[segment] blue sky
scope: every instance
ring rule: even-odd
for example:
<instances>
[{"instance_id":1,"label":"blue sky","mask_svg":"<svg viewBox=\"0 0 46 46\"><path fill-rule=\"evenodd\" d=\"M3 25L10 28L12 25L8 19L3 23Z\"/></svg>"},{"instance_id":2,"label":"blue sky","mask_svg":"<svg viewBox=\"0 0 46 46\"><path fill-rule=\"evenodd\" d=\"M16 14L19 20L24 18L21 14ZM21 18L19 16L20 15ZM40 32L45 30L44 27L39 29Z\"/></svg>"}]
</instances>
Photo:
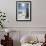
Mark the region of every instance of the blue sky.
<instances>
[{"instance_id":1,"label":"blue sky","mask_svg":"<svg viewBox=\"0 0 46 46\"><path fill-rule=\"evenodd\" d=\"M18 3L17 5L17 9L20 10L24 10L25 11L27 6L26 5L25 3Z\"/></svg>"}]
</instances>

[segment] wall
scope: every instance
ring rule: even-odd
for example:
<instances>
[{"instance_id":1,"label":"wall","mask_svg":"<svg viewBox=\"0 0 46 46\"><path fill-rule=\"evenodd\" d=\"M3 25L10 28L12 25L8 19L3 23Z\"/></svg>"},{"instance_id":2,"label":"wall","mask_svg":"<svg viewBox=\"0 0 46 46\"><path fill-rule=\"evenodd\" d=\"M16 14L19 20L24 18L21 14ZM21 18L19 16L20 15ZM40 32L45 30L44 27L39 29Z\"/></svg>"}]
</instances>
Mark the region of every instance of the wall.
<instances>
[{"instance_id":1,"label":"wall","mask_svg":"<svg viewBox=\"0 0 46 46\"><path fill-rule=\"evenodd\" d=\"M7 24L4 26L9 27L7 28L12 30L10 31L21 31L20 34L20 36L24 34L27 34L29 32L30 33L32 31L39 31L37 32L41 31L45 31L44 33L46 33L46 5L46 0L32 0L32 20L27 22L28 21L23 21L19 22L21 21L16 21L16 0L0 0L0 10L4 11L5 13L6 11L6 14L8 22L4 24ZM18 36L17 33L16 36ZM24 31L24 32L23 33L23 31ZM18 40L18 39L17 38L17 40Z\"/></svg>"},{"instance_id":2,"label":"wall","mask_svg":"<svg viewBox=\"0 0 46 46\"><path fill-rule=\"evenodd\" d=\"M32 0L32 20L28 22L26 21L20 21L22 22L16 21L16 0L0 0L0 10L5 11L7 16L8 21L6 25L4 26L9 27L46 27L46 0L42 1L44 0Z\"/></svg>"},{"instance_id":3,"label":"wall","mask_svg":"<svg viewBox=\"0 0 46 46\"><path fill-rule=\"evenodd\" d=\"M9 28L7 29L11 29L13 31L22 31L19 33L24 34L26 33L27 35L28 32L35 31L46 31L46 0L32 0L32 17L31 15L32 19L33 20L26 22L28 21L23 21L19 22L21 21L16 21L16 0L0 0L0 10L4 11L5 13L6 11L6 14L8 22L5 23L5 26ZM25 33L22 32L24 31ZM25 32L25 31L26 31L27 32ZM45 33L46 33L46 32L45 32Z\"/></svg>"}]
</instances>

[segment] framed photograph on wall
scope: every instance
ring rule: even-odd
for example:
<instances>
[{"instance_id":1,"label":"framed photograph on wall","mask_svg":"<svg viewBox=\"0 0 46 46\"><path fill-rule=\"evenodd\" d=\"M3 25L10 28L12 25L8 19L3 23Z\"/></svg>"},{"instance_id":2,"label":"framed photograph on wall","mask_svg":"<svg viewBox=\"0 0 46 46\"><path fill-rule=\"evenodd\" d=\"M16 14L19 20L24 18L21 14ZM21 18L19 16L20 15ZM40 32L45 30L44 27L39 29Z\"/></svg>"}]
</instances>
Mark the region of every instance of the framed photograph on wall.
<instances>
[{"instance_id":1,"label":"framed photograph on wall","mask_svg":"<svg viewBox=\"0 0 46 46\"><path fill-rule=\"evenodd\" d=\"M31 21L31 1L16 1L16 21Z\"/></svg>"}]
</instances>

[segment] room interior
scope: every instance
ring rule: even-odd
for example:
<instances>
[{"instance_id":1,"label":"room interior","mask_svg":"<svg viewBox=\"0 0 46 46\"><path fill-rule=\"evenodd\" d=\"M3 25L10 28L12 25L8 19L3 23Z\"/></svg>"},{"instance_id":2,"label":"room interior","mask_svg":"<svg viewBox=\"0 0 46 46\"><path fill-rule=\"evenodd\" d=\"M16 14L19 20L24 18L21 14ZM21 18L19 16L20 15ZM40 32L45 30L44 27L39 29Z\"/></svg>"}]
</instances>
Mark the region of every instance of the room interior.
<instances>
[{"instance_id":1,"label":"room interior","mask_svg":"<svg viewBox=\"0 0 46 46\"><path fill-rule=\"evenodd\" d=\"M22 0L25 1L31 1L31 21L16 21L16 1L23 1L21 0L0 0L0 11L4 12L5 14L6 12L6 20L4 24L4 26L2 29L0 26L0 46L46 46L46 0Z\"/></svg>"}]
</instances>

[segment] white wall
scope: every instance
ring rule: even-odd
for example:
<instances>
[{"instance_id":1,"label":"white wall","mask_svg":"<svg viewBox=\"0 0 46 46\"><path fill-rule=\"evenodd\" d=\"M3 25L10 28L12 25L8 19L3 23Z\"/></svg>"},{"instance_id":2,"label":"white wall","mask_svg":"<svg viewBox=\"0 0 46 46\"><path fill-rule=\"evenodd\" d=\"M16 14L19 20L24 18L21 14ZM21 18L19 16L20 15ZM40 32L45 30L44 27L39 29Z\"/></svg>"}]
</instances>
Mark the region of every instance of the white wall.
<instances>
[{"instance_id":1,"label":"white wall","mask_svg":"<svg viewBox=\"0 0 46 46\"><path fill-rule=\"evenodd\" d=\"M5 13L6 11L6 14L8 21L5 26L8 27L9 30L9 26L12 31L14 30L15 31L21 31L20 34L20 35L23 34L21 35L25 34L26 33L27 35L28 31L30 33L32 31L45 31L46 34L46 0L32 0L32 20L30 21L23 21L19 22L21 21L16 21L16 0L0 0L0 10L4 11ZM11 28L12 27L14 28ZM23 32L24 30L24 33Z\"/></svg>"},{"instance_id":2,"label":"white wall","mask_svg":"<svg viewBox=\"0 0 46 46\"><path fill-rule=\"evenodd\" d=\"M32 0L32 20L27 22L28 21L24 21L18 22L16 20L16 0L0 0L0 10L5 11L9 22L5 25L8 27L46 27L46 0Z\"/></svg>"},{"instance_id":3,"label":"white wall","mask_svg":"<svg viewBox=\"0 0 46 46\"><path fill-rule=\"evenodd\" d=\"M8 20L8 22L4 25L9 28L10 26L10 28L13 27L12 29L14 30L25 31L46 31L46 0L32 0L32 20L30 21L16 21L16 0L0 0L0 10L4 11L5 13L6 11L6 15ZM17 28L16 29L16 27L17 27ZM23 29L23 27L24 27L24 28Z\"/></svg>"}]
</instances>

